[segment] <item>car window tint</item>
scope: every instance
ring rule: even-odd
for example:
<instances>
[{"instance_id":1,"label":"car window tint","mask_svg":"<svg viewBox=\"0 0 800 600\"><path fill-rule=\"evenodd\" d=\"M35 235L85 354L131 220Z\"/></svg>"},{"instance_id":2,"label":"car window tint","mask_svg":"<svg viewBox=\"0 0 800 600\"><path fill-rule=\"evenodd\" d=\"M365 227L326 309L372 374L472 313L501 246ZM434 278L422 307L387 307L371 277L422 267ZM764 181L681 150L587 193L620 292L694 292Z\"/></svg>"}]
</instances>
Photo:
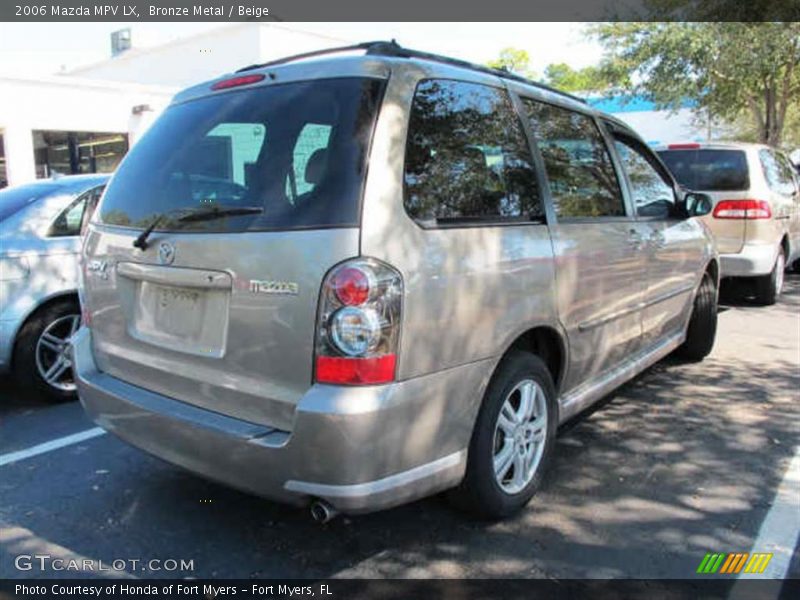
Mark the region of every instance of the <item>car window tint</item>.
<instances>
[{"instance_id":1,"label":"car window tint","mask_svg":"<svg viewBox=\"0 0 800 600\"><path fill-rule=\"evenodd\" d=\"M89 195L88 193L80 196L65 209L60 213L51 226L49 234L51 237L72 236L76 236L80 234L83 217Z\"/></svg>"},{"instance_id":2,"label":"car window tint","mask_svg":"<svg viewBox=\"0 0 800 600\"><path fill-rule=\"evenodd\" d=\"M657 152L659 156L679 183L686 188L697 191L743 191L749 189L749 180L746 154L740 150L698 149L670 149Z\"/></svg>"},{"instance_id":3,"label":"car window tint","mask_svg":"<svg viewBox=\"0 0 800 600\"><path fill-rule=\"evenodd\" d=\"M157 221L157 231L182 231L233 232L357 226L360 220L360 204L366 170L367 151L386 81L355 76L255 86L217 93L170 105L130 150L106 189L96 218L104 224L142 229ZM181 221L181 215L210 207L263 209L257 212L198 221ZM308 166L323 144L329 151L324 161L317 161L316 185L305 185Z\"/></svg>"},{"instance_id":4,"label":"car window tint","mask_svg":"<svg viewBox=\"0 0 800 600\"><path fill-rule=\"evenodd\" d=\"M674 191L671 182L665 178L655 165L654 159L649 155L648 151L632 140L615 136L615 147L629 180L634 204L638 216L649 217L666 217L670 215L675 201Z\"/></svg>"},{"instance_id":5,"label":"car window tint","mask_svg":"<svg viewBox=\"0 0 800 600\"><path fill-rule=\"evenodd\" d=\"M795 190L795 185L793 175L789 167L775 152L765 149L759 150L759 156L765 178L771 190L777 193L788 196L793 194Z\"/></svg>"},{"instance_id":6,"label":"car window tint","mask_svg":"<svg viewBox=\"0 0 800 600\"><path fill-rule=\"evenodd\" d=\"M625 208L619 184L607 147L597 126L591 117L569 110L529 99L523 99L526 111L543 157L553 199L556 214L563 218L609 217L625 215Z\"/></svg>"},{"instance_id":7,"label":"car window tint","mask_svg":"<svg viewBox=\"0 0 800 600\"><path fill-rule=\"evenodd\" d=\"M448 80L427 80L418 84L412 105L405 160L405 207L409 215L422 224L538 219L544 217L530 154L520 120L506 92L487 86Z\"/></svg>"}]
</instances>

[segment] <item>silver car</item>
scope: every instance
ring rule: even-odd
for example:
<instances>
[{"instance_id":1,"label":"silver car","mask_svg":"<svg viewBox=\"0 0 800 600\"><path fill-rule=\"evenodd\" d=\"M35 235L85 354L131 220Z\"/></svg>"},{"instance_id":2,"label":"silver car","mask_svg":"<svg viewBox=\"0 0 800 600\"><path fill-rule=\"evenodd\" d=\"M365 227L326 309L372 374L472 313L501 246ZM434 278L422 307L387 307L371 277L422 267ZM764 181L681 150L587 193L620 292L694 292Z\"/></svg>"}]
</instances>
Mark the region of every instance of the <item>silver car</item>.
<instances>
[{"instance_id":1,"label":"silver car","mask_svg":"<svg viewBox=\"0 0 800 600\"><path fill-rule=\"evenodd\" d=\"M131 444L202 475L283 502L310 506L317 519L385 508L450 488L456 503L488 518L510 515L531 499L554 456L555 428L673 350L698 361L712 350L716 324L718 260L709 231L694 217L711 209L708 197L680 190L657 157L622 123L569 96L509 74L384 43L359 45L364 56L331 54L258 66L183 91L124 159L89 225L84 250L84 325L73 339L80 398L94 421Z\"/></svg>"},{"instance_id":2,"label":"silver car","mask_svg":"<svg viewBox=\"0 0 800 600\"><path fill-rule=\"evenodd\" d=\"M68 341L79 325L80 313L77 292L81 226L97 201L108 179L108 175L83 175L44 180L0 190L0 370L12 370L20 383L52 400L73 399L76 391L68 350Z\"/></svg>"}]
</instances>

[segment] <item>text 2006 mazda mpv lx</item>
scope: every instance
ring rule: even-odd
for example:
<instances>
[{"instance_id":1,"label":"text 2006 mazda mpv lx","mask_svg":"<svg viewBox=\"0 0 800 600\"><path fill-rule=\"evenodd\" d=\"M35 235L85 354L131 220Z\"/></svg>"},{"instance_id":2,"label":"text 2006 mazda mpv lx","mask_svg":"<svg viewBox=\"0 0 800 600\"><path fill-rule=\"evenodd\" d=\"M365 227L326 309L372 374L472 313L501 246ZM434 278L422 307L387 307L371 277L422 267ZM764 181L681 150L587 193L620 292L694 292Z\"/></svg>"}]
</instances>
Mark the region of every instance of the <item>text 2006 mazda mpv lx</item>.
<instances>
[{"instance_id":1,"label":"text 2006 mazda mpv lx","mask_svg":"<svg viewBox=\"0 0 800 600\"><path fill-rule=\"evenodd\" d=\"M540 484L544 467L552 460L556 426L675 349L696 360L710 352L715 335L718 267L713 241L695 216L711 209L708 197L679 190L659 159L628 128L575 99L504 73L402 48L391 42L360 45L366 51L260 65L182 92L126 157L109 185L85 240L82 272L84 325L73 340L79 392L86 410L103 427L144 450L210 478L281 501L312 506L317 517L380 509L452 487L455 501L486 517L504 516L525 505Z\"/></svg>"}]
</instances>

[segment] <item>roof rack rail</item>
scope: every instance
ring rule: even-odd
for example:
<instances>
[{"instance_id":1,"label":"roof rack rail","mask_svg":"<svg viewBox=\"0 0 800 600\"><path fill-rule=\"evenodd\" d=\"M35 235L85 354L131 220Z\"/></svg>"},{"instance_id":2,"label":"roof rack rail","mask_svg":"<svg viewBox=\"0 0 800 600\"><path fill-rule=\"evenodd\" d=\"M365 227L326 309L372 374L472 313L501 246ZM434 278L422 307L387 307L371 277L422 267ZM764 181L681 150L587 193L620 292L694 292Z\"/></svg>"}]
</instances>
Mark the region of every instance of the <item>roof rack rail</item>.
<instances>
[{"instance_id":1,"label":"roof rack rail","mask_svg":"<svg viewBox=\"0 0 800 600\"><path fill-rule=\"evenodd\" d=\"M249 65L236 70L237 73L250 70L276 66L309 58L345 52L362 50L367 51L372 47L381 44L385 44L388 42L378 41L366 42L350 45L311 51L285 57L268 62Z\"/></svg>"},{"instance_id":2,"label":"roof rack rail","mask_svg":"<svg viewBox=\"0 0 800 600\"><path fill-rule=\"evenodd\" d=\"M511 72L505 69L498 69L436 54L402 47L394 40L389 41L374 41L307 52L263 63L251 65L238 69L236 73L250 70L275 66L314 57L353 51L364 50L366 55L377 56L407 58L416 58L455 66L496 76L502 78L519 82L560 95L585 104L588 103L585 99Z\"/></svg>"}]
</instances>

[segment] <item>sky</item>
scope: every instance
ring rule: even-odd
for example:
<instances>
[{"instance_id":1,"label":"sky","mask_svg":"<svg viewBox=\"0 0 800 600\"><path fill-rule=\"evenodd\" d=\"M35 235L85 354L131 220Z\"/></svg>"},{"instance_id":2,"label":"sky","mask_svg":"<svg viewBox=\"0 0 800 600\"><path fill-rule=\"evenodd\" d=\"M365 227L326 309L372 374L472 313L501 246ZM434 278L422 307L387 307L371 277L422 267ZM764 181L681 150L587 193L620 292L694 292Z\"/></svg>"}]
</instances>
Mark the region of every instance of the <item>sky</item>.
<instances>
[{"instance_id":1,"label":"sky","mask_svg":"<svg viewBox=\"0 0 800 600\"><path fill-rule=\"evenodd\" d=\"M532 69L541 76L546 65L555 62L564 62L577 69L598 62L601 52L599 45L585 38L581 23L295 23L281 22L281 26L332 36L353 42L395 38L401 45L482 63L495 58L503 48L511 46L529 51ZM33 75L47 75L110 58L110 32L131 26L134 46L143 47L160 44L179 37L184 37L225 25L221 23L0 23L0 73L27 73Z\"/></svg>"}]
</instances>

